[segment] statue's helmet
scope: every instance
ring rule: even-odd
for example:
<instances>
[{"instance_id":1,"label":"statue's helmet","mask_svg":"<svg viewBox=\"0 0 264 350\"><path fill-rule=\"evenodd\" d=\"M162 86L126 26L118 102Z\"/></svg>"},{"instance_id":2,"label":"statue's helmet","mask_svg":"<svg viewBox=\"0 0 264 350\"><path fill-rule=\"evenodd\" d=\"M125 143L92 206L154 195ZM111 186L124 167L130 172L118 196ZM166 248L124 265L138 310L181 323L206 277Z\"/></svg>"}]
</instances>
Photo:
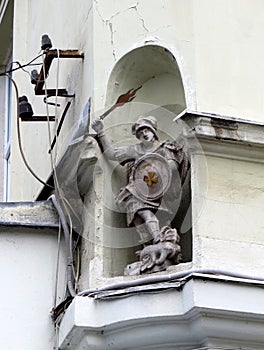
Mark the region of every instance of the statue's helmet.
<instances>
[{"instance_id":1,"label":"statue's helmet","mask_svg":"<svg viewBox=\"0 0 264 350\"><path fill-rule=\"evenodd\" d=\"M134 135L138 134L137 133L140 129L147 128L151 130L154 134L156 138L157 139L158 139L157 134L157 121L155 117L153 116L146 116L148 117L141 116L132 126L132 134Z\"/></svg>"}]
</instances>

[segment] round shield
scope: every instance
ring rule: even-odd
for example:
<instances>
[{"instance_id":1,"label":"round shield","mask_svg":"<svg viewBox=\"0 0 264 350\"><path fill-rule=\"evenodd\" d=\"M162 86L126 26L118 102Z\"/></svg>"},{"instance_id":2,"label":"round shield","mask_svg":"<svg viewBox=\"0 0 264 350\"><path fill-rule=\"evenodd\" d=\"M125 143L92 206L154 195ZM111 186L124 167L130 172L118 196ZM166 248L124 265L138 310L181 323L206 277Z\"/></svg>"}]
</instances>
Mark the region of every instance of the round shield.
<instances>
[{"instance_id":1,"label":"round shield","mask_svg":"<svg viewBox=\"0 0 264 350\"><path fill-rule=\"evenodd\" d=\"M151 201L159 199L168 189L170 185L171 179L171 170L168 163L164 157L158 154L150 153L145 155L138 159L134 165L131 175L137 193L140 198Z\"/></svg>"}]
</instances>

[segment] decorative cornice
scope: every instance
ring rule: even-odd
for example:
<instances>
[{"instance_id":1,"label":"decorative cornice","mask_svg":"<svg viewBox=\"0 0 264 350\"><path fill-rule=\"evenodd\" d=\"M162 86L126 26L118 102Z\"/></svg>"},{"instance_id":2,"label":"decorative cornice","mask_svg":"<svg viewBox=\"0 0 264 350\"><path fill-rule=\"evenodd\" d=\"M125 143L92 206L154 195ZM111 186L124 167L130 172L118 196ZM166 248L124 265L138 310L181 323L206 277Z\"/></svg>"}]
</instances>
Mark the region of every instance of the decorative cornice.
<instances>
[{"instance_id":1,"label":"decorative cornice","mask_svg":"<svg viewBox=\"0 0 264 350\"><path fill-rule=\"evenodd\" d=\"M238 119L223 116L203 113L187 112L181 119L188 125L185 131L185 135L189 141L191 149L195 152L202 152L209 155L216 155L222 157L251 161L264 162L264 123L259 123L247 120ZM193 142L193 140L197 140L198 142ZM198 143L201 148L197 147Z\"/></svg>"}]
</instances>

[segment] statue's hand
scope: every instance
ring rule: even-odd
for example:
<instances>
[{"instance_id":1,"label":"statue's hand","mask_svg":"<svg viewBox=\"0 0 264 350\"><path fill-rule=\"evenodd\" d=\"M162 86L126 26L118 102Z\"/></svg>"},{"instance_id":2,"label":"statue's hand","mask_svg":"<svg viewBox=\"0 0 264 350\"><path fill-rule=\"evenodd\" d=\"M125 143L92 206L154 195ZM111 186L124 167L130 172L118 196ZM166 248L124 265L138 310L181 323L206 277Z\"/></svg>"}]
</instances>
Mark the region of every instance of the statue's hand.
<instances>
[{"instance_id":1,"label":"statue's hand","mask_svg":"<svg viewBox=\"0 0 264 350\"><path fill-rule=\"evenodd\" d=\"M91 126L97 133L98 134L102 132L103 132L104 125L101 119L96 119L92 122Z\"/></svg>"}]
</instances>

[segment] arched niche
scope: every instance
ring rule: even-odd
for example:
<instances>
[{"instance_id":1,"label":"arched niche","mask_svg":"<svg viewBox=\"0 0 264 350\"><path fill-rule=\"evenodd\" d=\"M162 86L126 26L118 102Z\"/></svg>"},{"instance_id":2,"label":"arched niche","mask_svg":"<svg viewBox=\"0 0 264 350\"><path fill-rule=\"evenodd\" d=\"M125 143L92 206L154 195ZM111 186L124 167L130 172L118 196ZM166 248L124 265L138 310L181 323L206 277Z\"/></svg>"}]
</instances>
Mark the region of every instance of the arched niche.
<instances>
[{"instance_id":1,"label":"arched niche","mask_svg":"<svg viewBox=\"0 0 264 350\"><path fill-rule=\"evenodd\" d=\"M120 59L115 65L110 75L107 87L106 105L112 105L119 95L133 88L142 87L137 94L136 101L151 104L158 106L168 106L176 115L186 108L186 103L184 89L181 74L176 60L172 53L162 46L154 45L148 45L137 48L129 52Z\"/></svg>"},{"instance_id":2,"label":"arched niche","mask_svg":"<svg viewBox=\"0 0 264 350\"><path fill-rule=\"evenodd\" d=\"M174 123L173 119L186 108L186 103L184 89L181 74L176 60L172 53L163 47L155 45L148 45L131 50L119 60L112 69L107 86L106 99L106 106L112 106L119 96L131 89L135 89L142 86L137 92L136 97L132 102L116 110L105 119L105 129L112 142L117 145L130 144L135 138L131 134L131 126L140 115L153 115L157 118L159 126L158 132L161 139L176 139L179 134L179 124ZM125 266L129 263L137 260L134 252L141 248L133 242L138 242L137 232L128 231L125 220L125 216L115 211L113 200L114 196L126 182L124 171L120 165L112 165L106 162L103 171L105 177L103 190L104 196L104 221L104 237L103 268L105 276L114 276L121 275ZM192 248L191 228L183 238L184 262L191 262ZM187 186L188 197L183 209L179 213L181 225L186 216L186 212L190 207L190 186ZM175 218L172 224L176 227L175 223L179 218ZM118 243L122 241L123 245L118 247ZM187 219L191 220L191 211Z\"/></svg>"}]
</instances>

